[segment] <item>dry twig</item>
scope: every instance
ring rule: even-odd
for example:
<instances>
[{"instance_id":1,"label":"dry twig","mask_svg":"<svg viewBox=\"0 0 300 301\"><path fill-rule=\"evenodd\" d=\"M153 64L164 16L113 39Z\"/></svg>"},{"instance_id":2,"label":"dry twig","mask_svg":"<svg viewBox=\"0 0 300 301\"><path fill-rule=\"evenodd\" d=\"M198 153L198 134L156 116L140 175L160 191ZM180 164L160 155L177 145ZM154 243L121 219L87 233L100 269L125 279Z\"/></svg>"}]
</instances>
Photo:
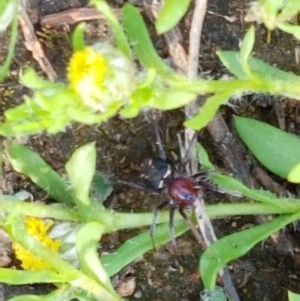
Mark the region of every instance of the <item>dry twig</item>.
<instances>
[{"instance_id":1,"label":"dry twig","mask_svg":"<svg viewBox=\"0 0 300 301\"><path fill-rule=\"evenodd\" d=\"M27 14L25 9L22 7L20 7L19 14L19 20L24 37L24 43L26 48L31 52L33 57L38 63L43 71L51 81L57 79L57 75L49 61L46 56L43 50L41 45L38 40L35 34L33 26Z\"/></svg>"},{"instance_id":2,"label":"dry twig","mask_svg":"<svg viewBox=\"0 0 300 301\"><path fill-rule=\"evenodd\" d=\"M63 24L71 25L82 21L97 20L101 19L105 20L105 18L101 15L97 9L90 7L85 7L81 8L75 8L64 11L58 13L47 15L41 19L41 24L43 27L50 28L57 27ZM115 13L119 14L119 10L115 10Z\"/></svg>"}]
</instances>

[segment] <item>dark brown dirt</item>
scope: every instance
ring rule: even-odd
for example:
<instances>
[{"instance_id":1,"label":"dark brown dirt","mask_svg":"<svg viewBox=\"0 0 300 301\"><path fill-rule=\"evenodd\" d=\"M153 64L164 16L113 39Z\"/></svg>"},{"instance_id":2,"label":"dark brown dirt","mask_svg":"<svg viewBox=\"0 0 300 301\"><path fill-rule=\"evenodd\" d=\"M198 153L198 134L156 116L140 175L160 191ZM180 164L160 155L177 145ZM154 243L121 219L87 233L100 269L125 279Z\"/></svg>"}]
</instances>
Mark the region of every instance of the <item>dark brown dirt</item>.
<instances>
[{"instance_id":1,"label":"dark brown dirt","mask_svg":"<svg viewBox=\"0 0 300 301\"><path fill-rule=\"evenodd\" d=\"M89 127L75 124L64 132L54 136L38 135L29 139L28 144L36 150L57 170L63 172L64 163L76 147L90 141L96 141L98 153L98 169L118 178L134 181L138 179L140 163L146 158L156 155L154 140L154 131L142 115L134 120L122 120L115 118L102 125ZM243 301L287 301L287 289L300 293L299 276L299 255L296 240L300 234L293 227L289 227L276 246L270 240L257 246L245 256L231 264L232 275ZM157 301L162 300L177 301L199 300L199 295L202 288L198 279L198 263L200 250L191 234L187 233L177 241L182 271L174 270L172 266L174 256L169 246L162 247L156 254L149 253L116 276L120 278L127 273L136 278L136 290L129 300ZM210 76L217 77L227 73L215 54L216 50L236 50L248 26L241 21L247 4L242 0L223 1L213 0L209 2L209 11L225 16L235 16L237 20L231 23L218 15L207 14L202 38L201 61L200 71L209 71ZM68 0L37 1L31 1L28 11L39 35L49 58L60 78L64 78L66 63L71 52L70 43L70 32L60 29L47 31L39 27L39 22L43 16L69 8L83 6L88 1ZM254 55L285 70L300 74L300 66L295 63L293 53L297 41L277 30L272 33L271 43L266 44L267 32L262 26L257 26L257 35ZM164 197L124 187L118 186L106 204L116 210L135 211L152 210ZM36 65L31 56L24 48L21 36L11 74L4 85L0 85L1 105L1 117L4 110L21 102L22 96L26 91L17 83L15 74L25 65ZM248 116L254 116L262 120L277 124L273 98L264 96L247 96L236 104L235 112ZM176 133L182 129L183 116L182 111L164 112L161 122L166 147L169 154L178 152ZM235 218L215 222L218 236L220 237L256 222L254 218ZM47 291L49 287L37 286L12 287L4 285L0 289L0 301L25 292ZM282 100L287 115L286 126L288 130L299 131L299 125L296 120L298 105L288 100ZM222 161L218 156L218 150L210 141L207 132L202 132L198 139L210 149L210 155L217 164ZM22 177L13 186L14 191L24 188L30 191L39 199L45 195ZM107 238L113 245L117 246L129 237L131 233L123 232ZM89 24L91 33L95 33L98 28L104 35L107 31L101 22L94 21ZM222 111L230 127L232 110L226 108ZM220 196L210 193L206 202L221 200ZM164 47L159 40L160 50L164 54ZM5 45L0 50L1 55L5 54ZM125 1L113 1L118 6ZM189 24L188 16L183 24ZM188 34L187 28L183 33Z\"/></svg>"}]
</instances>

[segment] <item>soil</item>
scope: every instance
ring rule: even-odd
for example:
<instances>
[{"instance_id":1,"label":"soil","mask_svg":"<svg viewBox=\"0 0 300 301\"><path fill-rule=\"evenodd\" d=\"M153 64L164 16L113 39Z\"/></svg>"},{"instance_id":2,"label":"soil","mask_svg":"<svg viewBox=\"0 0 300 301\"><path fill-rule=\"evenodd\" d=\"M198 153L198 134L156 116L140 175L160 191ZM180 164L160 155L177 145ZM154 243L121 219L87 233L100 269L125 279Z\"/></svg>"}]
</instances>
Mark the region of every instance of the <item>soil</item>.
<instances>
[{"instance_id":1,"label":"soil","mask_svg":"<svg viewBox=\"0 0 300 301\"><path fill-rule=\"evenodd\" d=\"M64 164L74 150L89 141L96 141L98 153L97 165L98 169L117 178L130 181L138 181L140 165L143 159L157 156L154 127L150 126L144 114L130 121L114 118L102 125L86 126L74 124L64 132L51 136L44 134L29 138L26 142L59 172L64 173ZM203 288L199 283L198 262L201 251L191 233L187 233L177 240L177 250L182 268L180 271L173 268L174 255L170 246L163 246L157 253L149 252L114 277L114 282L119 285L131 278L135 279L136 287L129 300L157 301L162 300L179 301L200 300L200 293ZM270 240L258 245L245 256L231 264L230 269L242 301L287 301L287 289L300 293L299 276L300 255L297 241L299 234L296 227L289 227L280 235L277 244ZM200 60L200 70L216 78L228 73L217 58L216 50L237 50L248 25L242 22L248 2L241 0L210 0L208 10L213 13L207 13L204 24ZM60 79L65 79L65 68L71 53L70 37L72 28L64 25L50 30L41 27L40 22L44 16L71 8L85 6L87 1L77 0L62 1L58 0L47 1L30 0L27 11L48 57ZM253 117L276 125L280 123L276 117L279 109L284 108L286 114L284 123L288 131L298 132L299 126L297 115L298 104L289 99L280 99L276 104L271 96L259 95L250 95L235 102L233 107L224 107L221 111L230 129L233 114ZM267 43L267 31L262 25L256 25L255 56L281 68L299 74L300 65L295 62L294 53L297 43L292 37L277 30L273 31L271 41ZM22 95L29 92L17 83L17 75L20 69L29 65L39 68L29 52L24 47L22 35L20 35L15 59L10 74L5 83L0 85L1 103L1 117L6 109L22 102ZM116 186L112 195L107 201L107 205L116 210L127 212L153 210L165 197L122 186ZM164 112L160 120L164 144L169 155L178 154L177 133L182 130L184 115L181 110ZM24 188L34 195L35 199L43 199L46 195L22 176L5 169L4 174L5 180L12 184L6 193L12 193ZM244 227L257 223L255 218L236 218L214 221L218 238ZM24 293L46 293L50 286L23 286L13 287L2 284L0 288L0 301ZM212 140L206 130L198 134L198 139L209 151L210 156L218 168L225 168L217 146ZM103 36L109 37L109 30L103 21L89 21L87 27L87 39L91 41ZM116 247L133 234L124 231L105 238L109 244ZM154 43L161 55L168 57L167 47L161 37L154 36ZM207 203L220 201L225 197L210 192L205 199ZM181 26L182 31L188 41L188 27L191 14L187 15ZM0 47L0 57L5 55L7 46L3 42ZM125 1L109 1L117 7ZM224 16L232 17L232 22L226 20ZM274 182L279 179L273 178ZM296 191L295 187L290 188Z\"/></svg>"}]
</instances>

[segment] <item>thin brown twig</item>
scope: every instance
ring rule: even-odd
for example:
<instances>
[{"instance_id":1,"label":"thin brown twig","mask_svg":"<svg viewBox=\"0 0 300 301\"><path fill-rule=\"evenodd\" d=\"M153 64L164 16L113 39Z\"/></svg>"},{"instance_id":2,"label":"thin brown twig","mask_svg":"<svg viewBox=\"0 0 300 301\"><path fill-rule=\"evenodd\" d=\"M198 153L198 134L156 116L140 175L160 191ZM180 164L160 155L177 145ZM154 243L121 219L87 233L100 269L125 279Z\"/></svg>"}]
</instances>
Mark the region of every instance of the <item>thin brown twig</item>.
<instances>
[{"instance_id":1,"label":"thin brown twig","mask_svg":"<svg viewBox=\"0 0 300 301\"><path fill-rule=\"evenodd\" d=\"M201 39L203 24L206 12L207 4L207 0L196 0L192 18L191 25L189 33L189 46L187 75L189 79L196 79L198 76L199 60L199 56L201 43ZM190 163L188 167L188 171L190 174L194 174L198 172L198 160L195 148L196 142L194 142L194 147L191 148L195 150L190 153ZM187 118L191 118L197 113L199 109L199 105L196 100L192 102L185 107L185 114ZM185 144L186 148L192 142L192 138L195 134L194 130L187 128L185 131Z\"/></svg>"},{"instance_id":2,"label":"thin brown twig","mask_svg":"<svg viewBox=\"0 0 300 301\"><path fill-rule=\"evenodd\" d=\"M99 13L99 12L96 8L90 7L83 7L81 8L74 8L70 9L60 12L44 16L41 21L41 24L43 27L50 28L61 26L63 24L71 25L82 21L97 20L101 19L105 20L105 17ZM114 13L118 16L120 16L120 10L118 9L114 9Z\"/></svg>"},{"instance_id":3,"label":"thin brown twig","mask_svg":"<svg viewBox=\"0 0 300 301\"><path fill-rule=\"evenodd\" d=\"M207 6L207 0L196 0L195 3L189 36L190 47L189 48L188 63L187 76L191 79L195 79L198 77L199 57L202 30ZM217 240L213 226L206 212L204 201L200 194L195 203L195 212L200 231L207 247L209 247L213 242ZM227 266L219 271L219 275L223 281L224 288L229 298L233 301L238 301L240 300L231 278ZM185 113L188 118L192 117L199 109L199 104L195 101L185 107ZM194 173L198 171L198 159L195 151L191 153L191 161L190 172ZM185 135L187 143L190 144L191 140L195 133L196 132L190 129L185 129Z\"/></svg>"},{"instance_id":4,"label":"thin brown twig","mask_svg":"<svg viewBox=\"0 0 300 301\"><path fill-rule=\"evenodd\" d=\"M203 24L206 13L207 4L207 0L196 0L191 23L191 27L189 33L189 46L188 61L188 65L187 76L191 79L195 79L198 77L199 59L199 55L201 43L201 39Z\"/></svg>"},{"instance_id":5,"label":"thin brown twig","mask_svg":"<svg viewBox=\"0 0 300 301\"><path fill-rule=\"evenodd\" d=\"M45 54L42 47L35 34L33 26L27 14L25 9L22 7L20 7L19 12L19 20L24 37L24 43L26 48L31 52L33 57L38 63L43 71L51 81L57 79L57 75Z\"/></svg>"}]
</instances>

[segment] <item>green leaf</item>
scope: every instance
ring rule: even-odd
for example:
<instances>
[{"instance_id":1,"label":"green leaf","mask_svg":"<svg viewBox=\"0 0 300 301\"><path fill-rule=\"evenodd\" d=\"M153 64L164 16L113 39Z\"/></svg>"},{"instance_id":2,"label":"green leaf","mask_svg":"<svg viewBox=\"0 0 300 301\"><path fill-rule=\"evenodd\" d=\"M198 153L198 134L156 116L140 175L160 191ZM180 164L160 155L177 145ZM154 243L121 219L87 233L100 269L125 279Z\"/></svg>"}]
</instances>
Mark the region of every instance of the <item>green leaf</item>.
<instances>
[{"instance_id":1,"label":"green leaf","mask_svg":"<svg viewBox=\"0 0 300 301\"><path fill-rule=\"evenodd\" d=\"M164 3L163 7L155 23L156 30L158 34L162 34L168 31L174 27L186 13L190 4L191 0L165 0Z\"/></svg>"},{"instance_id":2,"label":"green leaf","mask_svg":"<svg viewBox=\"0 0 300 301\"><path fill-rule=\"evenodd\" d=\"M200 167L201 165L201 170L210 171L214 170L215 168L211 162L209 158L208 154L204 148L200 143L197 143L197 154L199 159Z\"/></svg>"},{"instance_id":3,"label":"green leaf","mask_svg":"<svg viewBox=\"0 0 300 301\"><path fill-rule=\"evenodd\" d=\"M72 184L72 188L79 202L88 206L90 202L89 193L92 181L95 173L96 161L96 154L95 143L93 142L84 145L76 150L66 164L65 167Z\"/></svg>"},{"instance_id":4,"label":"green leaf","mask_svg":"<svg viewBox=\"0 0 300 301\"><path fill-rule=\"evenodd\" d=\"M43 89L45 92L45 94L52 95L56 93L60 90L64 88L64 84L56 82L56 83L46 80L39 76L37 72L32 68L27 68L21 76L21 83L27 87L34 90L39 90Z\"/></svg>"},{"instance_id":5,"label":"green leaf","mask_svg":"<svg viewBox=\"0 0 300 301\"><path fill-rule=\"evenodd\" d=\"M153 249L153 246L150 237L149 231L146 231L128 240L119 248L114 252L110 254L101 256L101 260L109 276L112 276L119 272L124 267L138 258L146 252ZM163 224L158 226L155 234L154 241L156 247L167 243L171 241L169 230L167 224ZM180 235L187 231L188 227L185 221L181 220L175 224L176 236Z\"/></svg>"},{"instance_id":6,"label":"green leaf","mask_svg":"<svg viewBox=\"0 0 300 301\"><path fill-rule=\"evenodd\" d=\"M299 163L295 165L290 171L287 177L287 180L292 183L300 183L300 163Z\"/></svg>"},{"instance_id":7,"label":"green leaf","mask_svg":"<svg viewBox=\"0 0 300 301\"><path fill-rule=\"evenodd\" d=\"M249 78L251 74L248 61L254 45L255 39L255 30L253 26L247 31L247 32L242 42L240 49L240 56L241 66L244 72Z\"/></svg>"},{"instance_id":8,"label":"green leaf","mask_svg":"<svg viewBox=\"0 0 300 301\"><path fill-rule=\"evenodd\" d=\"M0 32L4 32L17 14L18 4L18 0L1 0L0 3Z\"/></svg>"},{"instance_id":9,"label":"green leaf","mask_svg":"<svg viewBox=\"0 0 300 301\"><path fill-rule=\"evenodd\" d=\"M68 275L58 274L57 272L48 270L42 270L30 271L18 270L7 268L0 268L0 281L11 285L19 285L31 283L61 283L66 282L71 279Z\"/></svg>"},{"instance_id":10,"label":"green leaf","mask_svg":"<svg viewBox=\"0 0 300 301\"><path fill-rule=\"evenodd\" d=\"M92 276L95 280L105 285L109 290L113 291L113 288L111 284L110 280L99 259L99 255L97 251L98 245L100 240L103 233L104 227L100 223L96 222L88 222L79 230L77 235L76 242L76 247L81 269L88 275Z\"/></svg>"},{"instance_id":11,"label":"green leaf","mask_svg":"<svg viewBox=\"0 0 300 301\"><path fill-rule=\"evenodd\" d=\"M15 52L15 48L18 38L18 24L17 9L14 15L13 13L14 18L12 22L11 29L11 33L8 48L8 53L5 59L0 68L0 81L1 83L4 79L9 69L11 64L14 57ZM3 26L3 24L0 20L0 28L2 24ZM1 33L1 29L0 31Z\"/></svg>"},{"instance_id":12,"label":"green leaf","mask_svg":"<svg viewBox=\"0 0 300 301\"><path fill-rule=\"evenodd\" d=\"M280 23L276 26L281 30L291 34L297 39L299 40L300 38L300 27L299 25L295 25L285 22L281 23Z\"/></svg>"},{"instance_id":13,"label":"green leaf","mask_svg":"<svg viewBox=\"0 0 300 301\"><path fill-rule=\"evenodd\" d=\"M182 107L191 102L196 96L196 94L186 91L179 90L173 89L162 89L161 92L158 88L154 93L154 97L153 101L152 106L160 110L170 110Z\"/></svg>"},{"instance_id":14,"label":"green leaf","mask_svg":"<svg viewBox=\"0 0 300 301\"><path fill-rule=\"evenodd\" d=\"M191 128L195 130L200 130L206 126L213 118L217 112L217 111L221 105L227 102L230 97L234 92L230 90L227 91L222 93L219 93L213 96L208 98L205 103L200 109L199 113L194 117L184 122L184 126Z\"/></svg>"},{"instance_id":15,"label":"green leaf","mask_svg":"<svg viewBox=\"0 0 300 301\"><path fill-rule=\"evenodd\" d=\"M245 254L259 242L265 239L273 233L277 231L296 220L299 219L300 214L298 213L291 215L286 215L276 218L270 222L242 231L229 235L213 243L203 254L200 261L200 271L205 287L210 290L214 289L218 272L222 268L229 262Z\"/></svg>"},{"instance_id":16,"label":"green leaf","mask_svg":"<svg viewBox=\"0 0 300 301\"><path fill-rule=\"evenodd\" d=\"M15 170L26 175L36 184L47 192L51 197L60 202L72 204L73 196L70 188L57 172L55 172L37 153L20 144L14 143L7 147L6 151L11 164Z\"/></svg>"},{"instance_id":17,"label":"green leaf","mask_svg":"<svg viewBox=\"0 0 300 301\"><path fill-rule=\"evenodd\" d=\"M112 29L113 30L116 43L117 47L122 51L122 53L128 57L131 57L131 52L129 44L125 34L124 33L122 27L119 22L117 18L110 7L105 1L101 0L90 0L90 3L94 5L98 9L100 13L104 15L108 23Z\"/></svg>"},{"instance_id":18,"label":"green leaf","mask_svg":"<svg viewBox=\"0 0 300 301\"><path fill-rule=\"evenodd\" d=\"M251 73L262 76L263 78L267 77L271 79L292 82L299 85L300 81L300 77L290 72L286 72L270 65L259 59L250 56L248 63ZM240 79L248 79L247 75L243 70L240 60L240 53L233 51L218 51L217 54L219 58L225 67L235 76Z\"/></svg>"},{"instance_id":19,"label":"green leaf","mask_svg":"<svg viewBox=\"0 0 300 301\"><path fill-rule=\"evenodd\" d=\"M226 296L223 288L218 286L217 285L213 291L210 291L206 289L200 293L200 297L202 301L229 301Z\"/></svg>"},{"instance_id":20,"label":"green leaf","mask_svg":"<svg viewBox=\"0 0 300 301\"><path fill-rule=\"evenodd\" d=\"M172 72L171 68L164 63L157 53L153 45L151 40L146 26L140 14L137 9L133 6L127 3L124 6L122 10L122 15L123 23L125 30L130 42L136 53L139 59L144 66L150 69L152 68L156 70L159 74L168 74Z\"/></svg>"},{"instance_id":21,"label":"green leaf","mask_svg":"<svg viewBox=\"0 0 300 301\"><path fill-rule=\"evenodd\" d=\"M84 35L85 23L79 23L81 24L77 25L73 33L72 38L72 43L74 51L76 51L83 50L85 46L84 37Z\"/></svg>"},{"instance_id":22,"label":"green leaf","mask_svg":"<svg viewBox=\"0 0 300 301\"><path fill-rule=\"evenodd\" d=\"M291 301L300 301L300 295L292 292L290 291L288 291L288 300Z\"/></svg>"},{"instance_id":23,"label":"green leaf","mask_svg":"<svg viewBox=\"0 0 300 301\"><path fill-rule=\"evenodd\" d=\"M299 13L300 9L300 2L297 0L282 1L282 3L277 4L278 6L278 12L277 19L281 21L290 21ZM277 25L279 28L278 24Z\"/></svg>"},{"instance_id":24,"label":"green leaf","mask_svg":"<svg viewBox=\"0 0 300 301\"><path fill-rule=\"evenodd\" d=\"M13 297L6 301L54 301L52 300L59 301L65 301L73 299L76 295L74 291L74 288L68 285L60 285L58 289L55 290L48 294L38 295L28 295L28 294Z\"/></svg>"},{"instance_id":25,"label":"green leaf","mask_svg":"<svg viewBox=\"0 0 300 301\"><path fill-rule=\"evenodd\" d=\"M227 191L238 192L250 199L260 202L265 204L275 206L273 207L283 209L287 206L286 204L292 199L286 198L279 198L270 192L265 190L251 189L246 186L232 177L218 172L214 172L209 175L209 179L213 182L221 187ZM295 206L295 210L299 209Z\"/></svg>"},{"instance_id":26,"label":"green leaf","mask_svg":"<svg viewBox=\"0 0 300 301\"><path fill-rule=\"evenodd\" d=\"M102 202L103 202L109 197L112 192L113 188L111 183L106 175L98 171L97 171L93 178L91 185L91 194L92 198L93 198Z\"/></svg>"},{"instance_id":27,"label":"green leaf","mask_svg":"<svg viewBox=\"0 0 300 301\"><path fill-rule=\"evenodd\" d=\"M235 117L234 121L238 134L257 159L262 164L271 171L282 178L286 178L293 167L300 162L300 138L297 136L283 131L265 123L252 119L240 117Z\"/></svg>"}]
</instances>

